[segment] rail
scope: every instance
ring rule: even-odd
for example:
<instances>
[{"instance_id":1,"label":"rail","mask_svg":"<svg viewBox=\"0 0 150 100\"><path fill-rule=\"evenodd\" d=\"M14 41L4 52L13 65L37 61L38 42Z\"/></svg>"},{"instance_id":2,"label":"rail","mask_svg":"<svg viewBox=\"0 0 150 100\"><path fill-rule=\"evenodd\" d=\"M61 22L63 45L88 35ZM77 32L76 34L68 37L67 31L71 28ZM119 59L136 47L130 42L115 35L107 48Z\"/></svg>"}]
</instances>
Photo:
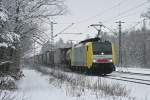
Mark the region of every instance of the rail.
<instances>
[{"instance_id":1,"label":"rail","mask_svg":"<svg viewBox=\"0 0 150 100\"><path fill-rule=\"evenodd\" d=\"M136 75L146 76L150 76L150 74L142 73L136 73L130 72L126 72L114 71L116 72L121 74L121 73L125 74Z\"/></svg>"},{"instance_id":2,"label":"rail","mask_svg":"<svg viewBox=\"0 0 150 100\"><path fill-rule=\"evenodd\" d=\"M136 78L127 77L121 76L110 75L108 76L103 76L106 78L118 80L123 81L135 83L147 85L150 85L150 80L148 80Z\"/></svg>"}]
</instances>

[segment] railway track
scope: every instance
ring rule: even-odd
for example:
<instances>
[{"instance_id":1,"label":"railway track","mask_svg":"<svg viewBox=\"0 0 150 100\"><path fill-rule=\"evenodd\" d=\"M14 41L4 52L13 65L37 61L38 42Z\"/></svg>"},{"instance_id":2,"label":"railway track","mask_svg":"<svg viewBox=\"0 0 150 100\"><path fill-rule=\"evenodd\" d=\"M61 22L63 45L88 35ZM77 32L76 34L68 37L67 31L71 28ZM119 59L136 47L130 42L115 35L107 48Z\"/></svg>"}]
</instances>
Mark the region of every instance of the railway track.
<instances>
[{"instance_id":1,"label":"railway track","mask_svg":"<svg viewBox=\"0 0 150 100\"><path fill-rule=\"evenodd\" d=\"M146 76L150 76L150 74L142 73L138 73L126 72L114 71L121 74L123 73L124 74L137 75Z\"/></svg>"},{"instance_id":2,"label":"railway track","mask_svg":"<svg viewBox=\"0 0 150 100\"><path fill-rule=\"evenodd\" d=\"M115 75L111 74L113 75L103 76L105 78L117 80L129 82L140 84L146 85L150 85L150 74L135 73L130 73L124 72L126 73L122 72L115 72L114 71ZM64 70L62 71L69 72L73 72L70 70ZM149 79L145 79L143 78L144 76L149 77ZM137 76L141 78L133 78L133 76ZM77 73L80 74L84 75L86 74L81 73ZM98 75L92 75L95 76L100 76ZM127 75L129 76L131 77L127 77Z\"/></svg>"},{"instance_id":3,"label":"railway track","mask_svg":"<svg viewBox=\"0 0 150 100\"><path fill-rule=\"evenodd\" d=\"M139 84L150 85L150 80L143 79L137 78L127 77L123 76L109 75L110 76L105 76L105 78L113 79L123 81L135 83Z\"/></svg>"}]
</instances>

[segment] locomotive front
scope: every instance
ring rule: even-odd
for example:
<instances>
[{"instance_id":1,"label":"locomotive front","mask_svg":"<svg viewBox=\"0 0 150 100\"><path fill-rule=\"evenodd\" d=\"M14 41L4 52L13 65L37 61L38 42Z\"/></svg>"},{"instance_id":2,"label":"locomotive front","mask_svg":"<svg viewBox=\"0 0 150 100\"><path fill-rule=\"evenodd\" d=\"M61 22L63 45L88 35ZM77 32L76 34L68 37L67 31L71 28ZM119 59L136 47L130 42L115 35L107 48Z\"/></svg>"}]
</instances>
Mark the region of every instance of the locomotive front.
<instances>
[{"instance_id":1,"label":"locomotive front","mask_svg":"<svg viewBox=\"0 0 150 100\"><path fill-rule=\"evenodd\" d=\"M114 45L111 43L107 41L103 42L92 42L93 53L93 57L92 57L93 59L92 70L101 74L108 74L115 70L114 63L115 65L115 54Z\"/></svg>"}]
</instances>

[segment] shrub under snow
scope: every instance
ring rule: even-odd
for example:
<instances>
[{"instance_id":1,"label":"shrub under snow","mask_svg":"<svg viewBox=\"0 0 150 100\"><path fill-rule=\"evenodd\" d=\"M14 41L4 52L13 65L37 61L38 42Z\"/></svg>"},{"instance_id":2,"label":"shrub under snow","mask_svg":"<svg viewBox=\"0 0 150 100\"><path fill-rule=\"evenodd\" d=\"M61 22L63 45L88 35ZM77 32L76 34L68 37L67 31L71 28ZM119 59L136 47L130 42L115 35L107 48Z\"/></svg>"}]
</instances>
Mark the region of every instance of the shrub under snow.
<instances>
[{"instance_id":1,"label":"shrub under snow","mask_svg":"<svg viewBox=\"0 0 150 100\"><path fill-rule=\"evenodd\" d=\"M3 76L5 77L0 77L0 89L5 90L17 89L16 88L15 79L10 76Z\"/></svg>"}]
</instances>

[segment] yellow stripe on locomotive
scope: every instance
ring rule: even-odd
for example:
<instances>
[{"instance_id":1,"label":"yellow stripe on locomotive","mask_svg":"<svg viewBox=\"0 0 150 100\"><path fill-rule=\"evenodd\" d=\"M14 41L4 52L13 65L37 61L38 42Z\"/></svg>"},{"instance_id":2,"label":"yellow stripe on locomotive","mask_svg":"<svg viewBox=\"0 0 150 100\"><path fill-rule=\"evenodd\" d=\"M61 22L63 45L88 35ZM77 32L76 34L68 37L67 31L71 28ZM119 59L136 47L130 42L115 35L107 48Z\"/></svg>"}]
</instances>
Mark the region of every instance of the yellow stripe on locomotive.
<instances>
[{"instance_id":1,"label":"yellow stripe on locomotive","mask_svg":"<svg viewBox=\"0 0 150 100\"><path fill-rule=\"evenodd\" d=\"M93 53L92 42L88 42L86 45L86 64L85 64L88 69L89 67L89 70L92 66L93 62Z\"/></svg>"},{"instance_id":2,"label":"yellow stripe on locomotive","mask_svg":"<svg viewBox=\"0 0 150 100\"><path fill-rule=\"evenodd\" d=\"M115 51L116 53L115 49L115 45L116 44L112 43L112 61L115 66L116 62L116 54Z\"/></svg>"}]
</instances>

